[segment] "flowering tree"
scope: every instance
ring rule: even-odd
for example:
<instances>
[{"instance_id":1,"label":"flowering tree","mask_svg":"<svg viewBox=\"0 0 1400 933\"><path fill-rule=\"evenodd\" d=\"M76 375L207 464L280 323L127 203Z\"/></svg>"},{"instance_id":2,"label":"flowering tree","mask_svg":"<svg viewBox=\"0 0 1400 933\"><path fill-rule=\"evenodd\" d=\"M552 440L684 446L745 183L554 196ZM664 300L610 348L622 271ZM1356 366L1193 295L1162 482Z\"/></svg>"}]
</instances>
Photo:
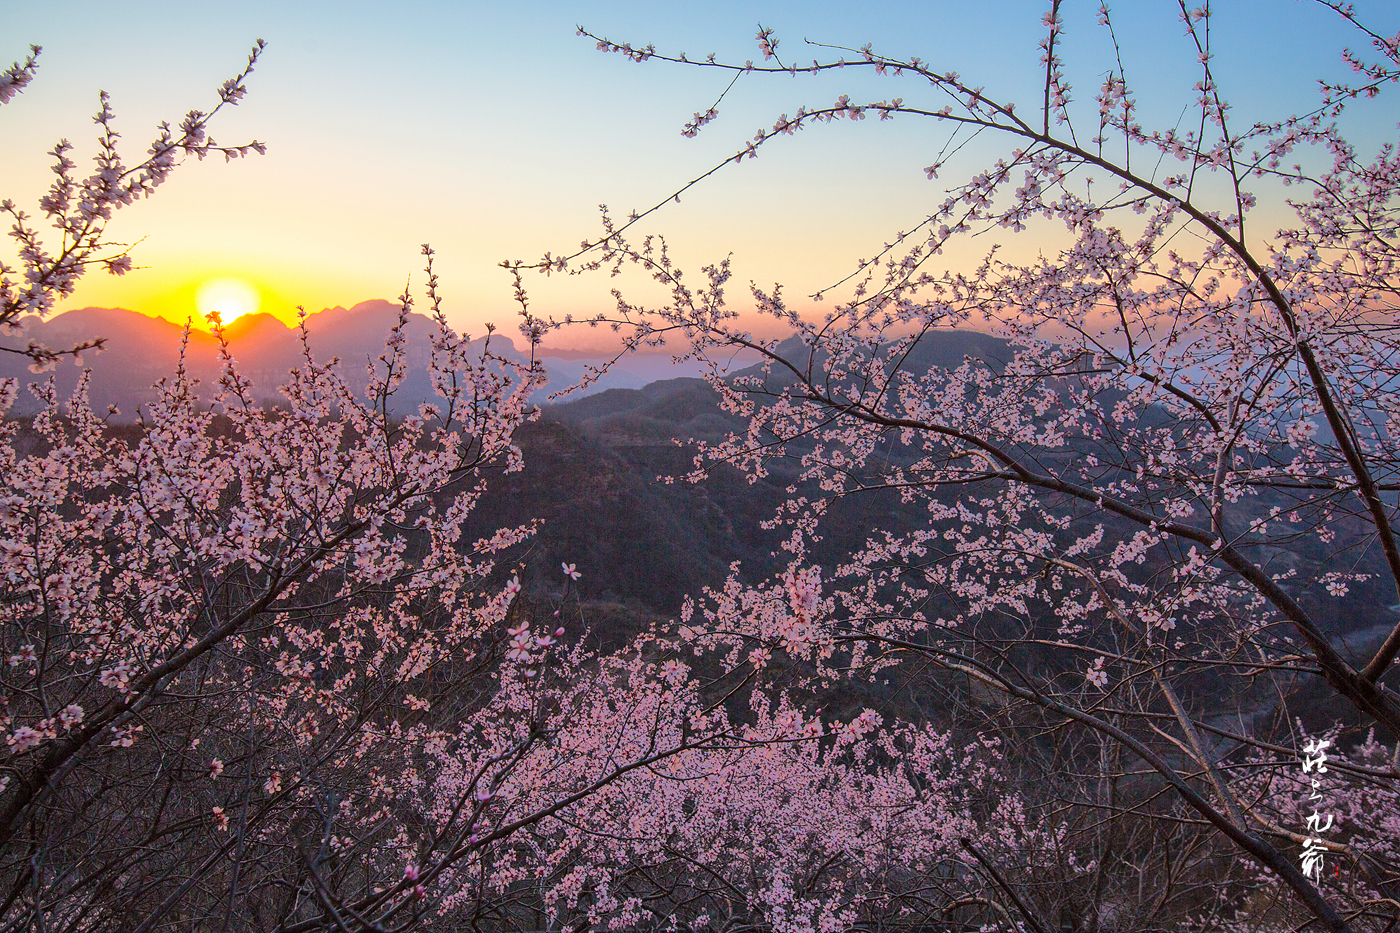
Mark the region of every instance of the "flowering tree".
<instances>
[{"instance_id":1,"label":"flowering tree","mask_svg":"<svg viewBox=\"0 0 1400 933\"><path fill-rule=\"evenodd\" d=\"M21 267L17 270L0 262L0 333L15 334L24 315L46 316L58 301L72 294L80 276L91 266L98 265L114 275L122 275L133 267L128 247L108 241L105 229L115 211L153 193L170 175L183 158L222 155L227 160L265 152L265 144L255 141L235 146L220 146L208 133L209 124L225 106L236 106L246 93L245 83L265 45L257 40L242 71L219 86L217 104L209 111L189 110L176 129L162 122L142 161L130 166L121 157L109 95L101 91L94 121L101 128L93 173L81 179L74 174L77 165L70 157L73 146L62 139L52 149L54 180L38 204L45 218L59 234L59 243L47 247L27 214L10 199L0 200L0 211L13 219L9 234L15 242ZM31 46L29 57L0 74L0 106L11 101L35 78L41 47ZM24 349L0 345L0 351L29 355L36 373L53 366L60 357L102 347L100 337L76 347L56 351L31 342Z\"/></svg>"},{"instance_id":2,"label":"flowering tree","mask_svg":"<svg viewBox=\"0 0 1400 933\"><path fill-rule=\"evenodd\" d=\"M486 469L519 466L509 440L542 376L529 365L465 358L466 342L440 323L432 374L444 404L399 422L387 414L402 367L408 300L363 400L309 350L273 408L256 406L228 353L212 412L178 371L132 433L107 430L78 394L65 405L45 382L37 390L47 405L31 426L5 422L3 509L5 754L0 769L0 919L9 928L149 930L168 926L306 931L404 929L441 918L524 925L533 912L572 922L722 917L790 930L837 929L908 897L937 914L992 903L956 857L960 838L986 854L1053 849L1054 835L1025 824L1016 794L987 799L994 754L981 744L955 755L946 738L906 730L871 736L879 717L866 710L845 723L803 714L751 687L744 715L709 697L667 639L601 658L561 646L561 612L520 600L521 585L494 568L496 557L530 535L529 525L470 540L464 533ZM974 899L918 892L930 876ZM903 741L904 764L878 766Z\"/></svg>"},{"instance_id":3,"label":"flowering tree","mask_svg":"<svg viewBox=\"0 0 1400 933\"><path fill-rule=\"evenodd\" d=\"M499 831L481 836L496 843L442 874L451 884L442 906L481 923L530 929L763 927L783 931L839 930L870 922L946 923L951 919L1006 920L1004 898L986 875L967 869L969 849L1004 863L1011 858L1050 874L1061 870L1058 833L1029 824L1024 800L1001 780L997 748L979 741L961 747L951 736L886 723L869 708L845 720L804 711L740 675L722 704L707 697L706 680L681 659L673 633L652 632L616 655L591 660L576 650L568 656L568 689L540 687L554 670L548 663L502 678L522 708L558 704L558 715L541 716L538 749L501 783L490 817L514 828L516 815L548 814L509 838ZM472 773L459 752L445 754L422 792L431 826L448 819ZM620 760L647 762L607 781Z\"/></svg>"},{"instance_id":4,"label":"flowering tree","mask_svg":"<svg viewBox=\"0 0 1400 933\"><path fill-rule=\"evenodd\" d=\"M318 359L303 327L301 360L272 405L256 402L226 342L212 397L180 366L129 429L107 424L89 409L85 375L70 398L59 398L52 377L31 387L42 407L34 419L4 418L20 392L13 380L0 382L0 906L1 930L401 930L444 923L634 925L646 921L833 931L882 912L936 918L1008 915L988 875L967 871L964 851L1005 862L1010 851L1035 850L1035 866L1057 865L1057 833L1026 824L1021 798L997 786L995 745L895 726L879 734L873 710L838 718L801 712L730 658L718 677L739 676L722 690L691 673L678 637L650 634L606 658L560 643L582 620L565 612L565 599L530 598L497 562L532 535L533 525L470 533L487 472L521 466L511 435L536 413L529 400L545 377L535 364L476 350L446 324L426 246L434 337L429 375L438 399L405 419L392 413L405 373L409 294L362 394L351 389L337 362ZM191 113L177 138L164 129L145 164L123 168L104 99L98 174L77 183L60 143L55 186L42 206L64 235L61 250L47 253L13 206L23 282L4 281L4 322L50 309L92 263L127 268L102 236L110 212L159 184L179 155L221 151L203 131L209 115ZM6 72L2 102L34 75L34 57ZM247 71L223 87L220 106L238 101ZM60 354L33 345L23 350L41 370ZM577 609L576 566L563 564L563 582Z\"/></svg>"},{"instance_id":5,"label":"flowering tree","mask_svg":"<svg viewBox=\"0 0 1400 933\"><path fill-rule=\"evenodd\" d=\"M1335 118L1400 79L1400 39L1371 31L1342 3L1321 3L1356 26L1375 58L1345 52L1357 82L1323 85L1320 103L1299 116L1240 125L1215 81L1209 6L1179 9L1187 49L1199 61L1192 129L1144 129L1120 54L1089 102L1077 105L1061 61L1061 2L1053 0L1040 47L1044 81L1029 112L925 61L845 48L803 67L784 60L771 30L758 33L762 64L697 61L592 35L604 52L747 76L863 68L906 85L903 96L861 103L849 98L782 116L732 157L740 163L772 140L829 120L915 117L1002 135L1011 152L950 191L934 213L858 270L852 297L816 321L799 314L777 289L751 289L757 310L790 327L794 340L760 340L725 302L728 263L707 267L701 286L691 286L658 240L628 241L635 216L564 259L547 255L535 268L584 272L639 264L672 293L658 308L618 298L617 312L596 319L628 327L631 346L683 331L696 355L716 360L710 379L727 409L748 417L748 431L700 450L693 479L724 463L761 478L776 458L794 461L801 474L779 516L792 562L784 579L750 587L739 580L697 602L690 624L715 644L801 665L829 681L857 672L931 676L961 714L1015 740L1030 773L1077 772L1058 812L1081 814L1083 863L1097 866L1070 919L1093 928L1126 920L1120 893L1146 862L1122 844L1134 820L1194 828L1292 893L1294 904L1263 912L1233 869L1217 870L1215 892L1246 913L1214 920L1296 923L1298 909L1338 932L1396 920L1393 826L1347 822L1348 844L1331 847L1311 821L1284 826L1271 790L1304 756L1294 717L1333 697L1353 722L1379 730L1360 763L1336 765L1392 792L1400 778L1400 706L1393 677L1400 630L1389 618L1370 642L1340 646L1328 622L1365 612L1355 599L1391 601L1400 586L1400 551L1393 522L1400 420L1395 311L1400 159L1390 143L1368 162L1340 135ZM1017 232L1049 221L1063 226L1058 253L1021 265L990 256L974 270L938 272L936 258L950 239L990 229ZM833 566L812 557L829 517L854 495L896 496L903 525L872 529L864 546ZM953 328L978 328L994 336L951 366L931 366ZM1294 212L1290 226L1265 236L1249 221L1261 195ZM1365 885L1338 884L1304 856L1322 847ZM718 362L738 346L761 353L763 364L734 378ZM1078 729L1093 740L1061 758L1048 738ZM1118 49L1107 4L1098 13L1110 53ZM718 115L712 106L684 128L691 136ZM1168 855L1154 875L1170 885L1178 867ZM556 324L530 317L525 329L536 334ZM1151 897L1129 910L1150 921Z\"/></svg>"},{"instance_id":6,"label":"flowering tree","mask_svg":"<svg viewBox=\"0 0 1400 933\"><path fill-rule=\"evenodd\" d=\"M260 408L227 352L213 411L201 405L182 369L167 382L133 434L111 432L87 409L83 383L65 406L48 383L36 387L45 407L27 432L15 421L5 423L3 508L6 758L0 822L11 916L48 927L94 923L144 929L188 913L214 872L225 881L229 912L243 886L273 883L251 867L287 868L261 849L312 847L295 871L330 885L318 862L360 829L378 844L387 808L431 730L413 712L430 708L435 691L471 673L479 641L503 618L512 591L480 594L492 554L528 533L518 528L472 544L458 540L478 491L472 479L487 463L514 464L509 434L527 414L536 376L527 368L506 378L485 360L473 364L441 318L433 371L444 406L399 423L388 418L388 399L403 376L403 329L408 300L365 399L350 393L335 367L318 364L308 348L303 365L283 388L284 406ZM286 917L300 910L301 883L274 873L287 890ZM2 389L5 408L16 398L12 380Z\"/></svg>"},{"instance_id":7,"label":"flowering tree","mask_svg":"<svg viewBox=\"0 0 1400 933\"><path fill-rule=\"evenodd\" d=\"M529 528L504 529L475 542L462 539L485 467L518 468L510 434L529 415L539 371L470 351L443 321L429 264L429 291L438 328L430 370L440 404L406 420L390 418L390 399L403 379L408 296L363 398L350 390L335 364L318 363L308 345L277 406L258 406L228 349L211 408L181 366L132 430L113 429L90 412L84 377L70 400L57 398L52 380L32 387L44 407L32 421L0 421L0 709L6 741L0 771L0 923L4 929L150 929L171 924L341 929L422 914L436 875L491 839L482 814L537 739L541 715L512 689L486 689L481 679L501 662L498 631L519 587L503 580L489 587L493 555L529 535ZM40 205L63 235L59 249L49 252L10 201L21 270L4 269L0 321L14 329L23 314L48 312L93 262L119 274L130 266L126 253L103 240L111 211L153 191L183 155L243 155L261 144L227 150L206 136L211 113L190 112L176 134L165 125L140 166L123 165L104 94L97 172L77 182L66 141L54 148L56 181ZM451 817L425 832L405 821L426 755L454 753L465 742L472 754ZM514 669L550 650L554 637L517 628L507 658ZM2 103L35 74L37 50L4 74ZM222 86L219 107L237 102L262 42L242 73ZM59 354L33 345L22 351L42 370ZM13 405L19 388L0 381L0 417ZM541 816L535 813L489 830L503 836Z\"/></svg>"}]
</instances>

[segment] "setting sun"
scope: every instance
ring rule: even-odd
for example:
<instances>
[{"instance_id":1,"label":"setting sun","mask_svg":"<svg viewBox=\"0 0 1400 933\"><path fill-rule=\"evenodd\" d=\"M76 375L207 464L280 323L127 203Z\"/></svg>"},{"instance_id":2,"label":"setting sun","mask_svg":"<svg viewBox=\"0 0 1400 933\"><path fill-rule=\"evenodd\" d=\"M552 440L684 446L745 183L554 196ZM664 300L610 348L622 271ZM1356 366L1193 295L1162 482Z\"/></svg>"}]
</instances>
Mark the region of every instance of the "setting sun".
<instances>
[{"instance_id":1,"label":"setting sun","mask_svg":"<svg viewBox=\"0 0 1400 933\"><path fill-rule=\"evenodd\" d=\"M227 325L240 316L256 312L261 304L261 295L254 286L240 279L223 278L209 281L200 287L196 296L196 303L199 313L208 320L216 315L223 325Z\"/></svg>"}]
</instances>

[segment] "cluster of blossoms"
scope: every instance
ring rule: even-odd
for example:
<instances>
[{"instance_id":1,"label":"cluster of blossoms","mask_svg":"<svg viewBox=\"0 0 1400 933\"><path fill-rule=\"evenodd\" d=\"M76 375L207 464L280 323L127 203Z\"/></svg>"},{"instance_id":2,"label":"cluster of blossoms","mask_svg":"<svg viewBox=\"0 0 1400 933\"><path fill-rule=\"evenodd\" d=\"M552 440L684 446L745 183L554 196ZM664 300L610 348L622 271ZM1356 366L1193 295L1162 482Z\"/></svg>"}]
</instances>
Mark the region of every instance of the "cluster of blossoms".
<instances>
[{"instance_id":1,"label":"cluster of blossoms","mask_svg":"<svg viewBox=\"0 0 1400 933\"><path fill-rule=\"evenodd\" d=\"M7 69L0 73L0 105L7 103L23 90L33 79L37 72L37 60L42 48L33 44L30 48L30 53L24 62L16 62Z\"/></svg>"},{"instance_id":2,"label":"cluster of blossoms","mask_svg":"<svg viewBox=\"0 0 1400 933\"><path fill-rule=\"evenodd\" d=\"M1059 836L1032 825L1020 795L996 778L999 756L993 746L977 742L968 747L862 710L844 724L812 715L761 687L730 696L733 712L706 700L687 666L674 657L674 633L654 630L615 655L591 657L574 648L559 669L571 677L504 681L520 715L539 716L543 696L550 712L540 720L476 721L492 734L508 732L529 751L509 770L481 744L434 750L436 777L422 788L423 814L437 838L451 831L465 842L460 858L436 871L411 855L404 889L420 884L448 910L464 909L483 894L465 882L477 878L508 914L512 897L538 890L548 917L557 924L619 928L640 922L644 904L696 926L757 919L783 933L846 928L874 912L917 911L917 890L935 876L952 885L941 904L980 887L980 880L959 874L962 837L986 853L1029 852L1046 873L1062 870L1053 854ZM501 839L502 829L565 800L570 801L525 836ZM875 763L899 747L906 759L895 767ZM621 762L647 762L603 785ZM734 902L733 890L748 891L745 901Z\"/></svg>"},{"instance_id":3,"label":"cluster of blossoms","mask_svg":"<svg viewBox=\"0 0 1400 933\"><path fill-rule=\"evenodd\" d=\"M534 659L536 651L548 648L555 643L555 637L549 635L535 636L531 634L529 624L523 622L517 626L509 629L507 633L511 635L510 644L505 656L509 660L522 663L529 663ZM564 630L560 629L555 634L562 635Z\"/></svg>"},{"instance_id":4,"label":"cluster of blossoms","mask_svg":"<svg viewBox=\"0 0 1400 933\"><path fill-rule=\"evenodd\" d=\"M105 91L99 95L99 107L94 119L100 130L93 172L85 177L76 176L77 163L69 156L74 146L62 139L50 150L55 178L38 202L44 218L60 235L57 247L46 246L31 218L10 199L0 200L0 212L12 219L9 236L13 239L21 266L18 270L0 262L0 327L7 332L26 314L47 315L58 301L71 295L86 269L96 266L118 276L133 268L127 249L109 244L104 232L115 211L151 195L186 157L204 158L217 153L229 159L264 153L266 147L257 140L235 146L220 146L208 133L208 126L225 106L235 106L246 93L245 82L263 50L263 41L257 40L242 71L219 87L217 104L210 111L190 110L175 129L162 122L142 161L128 166L120 154L111 101ZM32 342L24 348L10 348L31 358L31 370L37 373L53 368L62 356L78 357L85 350L101 350L100 337L58 351ZM0 106L8 102L32 80L37 71L38 47L32 47L30 57L0 73Z\"/></svg>"},{"instance_id":5,"label":"cluster of blossoms","mask_svg":"<svg viewBox=\"0 0 1400 933\"><path fill-rule=\"evenodd\" d=\"M31 726L21 726L6 737L6 742L13 754L20 754L58 736L60 732L66 732L83 721L83 708L75 704L70 704L61 710L56 717L38 720Z\"/></svg>"},{"instance_id":6,"label":"cluster of blossoms","mask_svg":"<svg viewBox=\"0 0 1400 933\"><path fill-rule=\"evenodd\" d=\"M112 667L101 672L98 678L99 683L104 687L123 693L129 692L129 684L135 663L133 659L123 658Z\"/></svg>"},{"instance_id":7,"label":"cluster of blossoms","mask_svg":"<svg viewBox=\"0 0 1400 933\"><path fill-rule=\"evenodd\" d=\"M842 280L851 295L819 321L801 317L778 289L751 288L756 310L792 335L785 341L760 337L725 301L729 263L713 264L692 284L657 236L632 244L626 231L652 212L635 213L568 257L576 274L639 267L670 294L667 303L633 303L619 293L616 310L595 319L631 333L632 346L684 333L726 410L746 423L727 438L700 445L693 481L724 464L759 482L785 466L790 498L773 520L794 560L776 580L752 582L739 573L685 606L683 637L763 676L804 665L827 683L893 677L954 704L963 716L1032 744L1047 720L1072 726L1105 751L1074 761L1094 778L1064 792L1065 813L1090 800L1100 832L1080 837L1097 856L1093 925L1108 909L1105 867L1138 811L1120 795L1118 755L1137 756L1180 808L1170 819L1201 821L1203 840L1272 873L1298 909L1332 931L1351 930L1347 917L1395 918L1360 891L1323 891L1299 870L1295 839L1250 804L1258 797L1232 777L1243 755L1288 744L1263 724L1253 686L1270 680L1287 697L1293 670L1318 674L1317 686L1390 735L1400 734L1400 705L1383 682L1400 656L1400 627L1387 621L1378 639L1338 647L1326 621L1394 598L1400 583L1400 543L1389 502L1400 457L1395 314L1400 157L1392 144L1365 160L1331 122L1346 104L1400 80L1400 41L1366 27L1348 4L1323 2L1369 39L1375 60L1346 53L1360 84L1324 83L1322 105L1282 121L1243 124L1234 118L1217 76L1208 5L1178 11L1195 72L1196 129L1145 130L1106 3L1096 16L1111 54L1097 95L1078 105L1062 56L1068 19L1050 2L1040 49L1044 81L1031 112L920 60L881 56L868 46L800 70L815 73L851 67L914 83L903 97L803 108L730 151L741 162L778 135L871 111L937 120L1007 139L1009 152L950 188L916 230L899 234ZM938 272L937 258L956 236L1032 230L1064 232L1020 263L993 251L974 270ZM844 501L899 501L859 550L817 570L829 527L843 521ZM759 31L763 63L695 61L647 48L643 59L743 75L793 75L769 30ZM1295 222L1265 238L1256 227L1263 192L1290 185ZM1230 895L1190 915L1192 923L1224 924ZM724 365L737 349L760 355L760 365L735 378ZM1382 787L1400 780L1393 764L1366 772ZM1222 728L1222 696L1249 727ZM1393 863L1376 869L1371 891L1388 891ZM688 136L716 120L708 111L686 126ZM599 38L608 52L634 48Z\"/></svg>"}]
</instances>

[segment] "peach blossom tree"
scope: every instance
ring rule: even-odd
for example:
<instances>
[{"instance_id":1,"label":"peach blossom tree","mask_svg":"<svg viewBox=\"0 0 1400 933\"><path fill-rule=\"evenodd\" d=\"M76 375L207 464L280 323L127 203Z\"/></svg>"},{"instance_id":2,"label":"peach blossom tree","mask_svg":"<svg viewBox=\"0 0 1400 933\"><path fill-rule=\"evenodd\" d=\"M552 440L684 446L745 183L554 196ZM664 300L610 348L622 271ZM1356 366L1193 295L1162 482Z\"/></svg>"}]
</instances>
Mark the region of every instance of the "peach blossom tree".
<instances>
[{"instance_id":1,"label":"peach blossom tree","mask_svg":"<svg viewBox=\"0 0 1400 933\"><path fill-rule=\"evenodd\" d=\"M618 273L635 265L670 291L657 305L627 299L592 321L623 327L630 348L683 334L727 410L745 417L748 429L699 448L692 480L731 466L757 482L785 461L793 479L773 526L787 529L791 565L781 579L755 584L737 576L690 607L694 637L758 668L782 661L828 681L892 676L939 687L959 714L1014 743L1018 759L1050 786L1058 773L1079 775L1042 813L1074 814L1081 864L1095 865L1065 909L1077 929L1164 921L1160 898L1126 895L1146 860L1123 846L1128 825L1145 816L1164 835L1190 826L1218 855L1193 896L1200 910L1220 896L1235 909L1176 922L1315 924L1337 931L1393 926L1400 895L1392 829L1336 798L1341 829L1329 866L1366 883L1344 884L1306 857L1324 836L1268 788L1289 787L1305 756L1297 718L1321 710L1376 733L1351 771L1389 795L1399 780L1400 703L1394 679L1400 624L1380 608L1400 598L1400 551L1395 526L1399 423L1396 313L1400 162L1393 142L1363 156L1337 125L1400 78L1400 37L1372 29L1347 5L1322 1L1323 14L1343 17L1370 51L1342 53L1355 79L1321 84L1321 98L1296 115L1247 123L1234 115L1217 78L1209 6L1178 6L1183 49L1195 73L1188 127L1144 128L1107 3L1097 12L1105 53L1100 86L1078 95L1066 76L1062 2L1052 0L1039 49L1043 79L1024 108L923 59L824 45L802 65L771 30L759 29L760 62L697 60L584 32L604 52L749 80L860 68L899 86L883 99L840 98L781 116L731 157L741 164L775 140L834 120L917 119L1005 139L1007 154L949 188L926 219L859 266L824 314L807 314L778 288L750 287L753 312L787 328L787 340L766 339L726 300L727 260L689 280L657 236L634 242L635 213L572 253L508 266L520 288L525 270ZM944 247L970 234L1015 235L1031 228L1060 230L1056 245L1031 262L1009 262L993 251L974 269L940 268ZM832 517L854 498L882 496L899 517L838 561L817 558ZM1240 863L1289 896L1265 910ZM1028 927L1049 928L1049 906L1023 887ZM723 369L736 347L758 353L761 364L734 376ZM1261 201L1291 218L1271 233L1255 221ZM1152 871L1169 892L1183 864L1168 856ZM539 335L567 322L527 316L525 331ZM690 136L717 120L712 106L684 126Z\"/></svg>"},{"instance_id":2,"label":"peach blossom tree","mask_svg":"<svg viewBox=\"0 0 1400 933\"><path fill-rule=\"evenodd\" d=\"M436 397L404 417L395 402L406 378L409 293L362 393L353 389L339 361L319 359L303 326L301 357L272 404L256 399L216 321L223 365L214 387L200 387L181 364L127 428L92 413L85 375L65 398L50 377L29 387L41 409L32 419L6 417L21 391L14 380L0 381L0 857L0 930L168 930L387 931L462 925L689 926L756 924L782 931L838 930L880 915L939 918L1004 908L985 877L966 871L968 850L1000 859L1032 848L1056 864L1057 831L1028 824L1020 797L998 780L996 743L912 730L863 709L843 718L804 711L732 659L718 677L739 676L721 696L683 660L692 649L677 632L648 633L618 653L601 657L581 649L577 567L560 566L564 597L524 596L513 559L535 525L472 531L486 476L521 467L513 432L538 413L531 399L545 379L538 365L469 341L446 323L427 246L426 293L435 327L428 375ZM3 272L3 323L49 311L92 266L123 272L127 254L103 239L111 212L154 189L183 155L247 154L217 147L205 131L210 114L191 112L178 133L164 128L141 166L122 163L104 97L97 173L79 182L60 143L55 184L41 206L62 237L51 252L9 201L22 267ZM33 56L3 74L1 104L35 75ZM62 354L32 345L22 350L42 372ZM241 99L247 70L221 88L220 107Z\"/></svg>"}]
</instances>

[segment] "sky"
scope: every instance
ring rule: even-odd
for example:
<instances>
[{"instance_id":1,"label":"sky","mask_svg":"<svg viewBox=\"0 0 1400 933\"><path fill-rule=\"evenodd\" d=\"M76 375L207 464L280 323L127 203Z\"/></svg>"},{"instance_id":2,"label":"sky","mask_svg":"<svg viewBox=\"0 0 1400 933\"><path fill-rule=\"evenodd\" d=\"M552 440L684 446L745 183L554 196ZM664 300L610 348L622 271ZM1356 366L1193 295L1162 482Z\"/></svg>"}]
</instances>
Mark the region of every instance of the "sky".
<instances>
[{"instance_id":1,"label":"sky","mask_svg":"<svg viewBox=\"0 0 1400 933\"><path fill-rule=\"evenodd\" d=\"M108 234L134 246L137 270L122 278L93 273L61 307L120 306L181 321L196 312L200 292L224 295L225 308L252 307L289 319L298 304L310 311L395 295L422 284L420 243L434 245L450 322L474 334L489 320L511 333L515 312L509 279L497 263L565 252L598 231L597 206L606 202L617 215L651 206L727 157L781 113L851 98L919 97L918 86L849 69L818 78L745 76L720 105L720 118L692 140L679 131L729 83L725 73L601 54L575 27L666 51L738 61L760 58L753 38L759 23L776 31L784 61L821 57L803 39L918 57L1029 107L1037 97L1041 2L936 0L917 2L475 2L150 2L50 2L0 3L0 68L23 55L30 42L44 46L39 76L24 94L0 110L0 195L32 208L51 178L45 153L60 136L72 139L79 159L91 154L98 89L110 91L130 161L141 156L157 122L212 105L217 84L238 71L256 37L268 42L243 102L212 128L219 142L264 141L266 156L184 165L152 198L120 211ZM805 295L838 281L894 234L917 224L962 172L1010 151L1008 140L979 139L933 183L922 172L948 136L934 120L903 119L820 125L766 147L761 158L727 167L646 221L645 231L664 234L687 269L732 256L736 272L730 296L742 304L746 282L783 282L789 296ZM1303 0L1221 0L1212 19L1218 73L1239 118L1272 120L1314 106L1317 77L1346 77L1338 55L1343 45L1365 48L1361 36L1320 4ZM1146 126L1172 126L1199 74L1172 2L1134 0L1117 4L1114 22ZM1090 99L1112 61L1112 48L1093 20L1096 3L1066 2L1065 52L1070 80ZM596 277L528 279L536 311L557 316L606 310L610 281ZM1364 153L1397 136L1399 87L1378 101L1359 103L1345 128ZM1400 3L1372 0L1356 7L1378 33L1400 31ZM950 267L973 262L992 242L982 238L944 256ZM1033 252L1044 246L1027 239L1015 247Z\"/></svg>"}]
</instances>

